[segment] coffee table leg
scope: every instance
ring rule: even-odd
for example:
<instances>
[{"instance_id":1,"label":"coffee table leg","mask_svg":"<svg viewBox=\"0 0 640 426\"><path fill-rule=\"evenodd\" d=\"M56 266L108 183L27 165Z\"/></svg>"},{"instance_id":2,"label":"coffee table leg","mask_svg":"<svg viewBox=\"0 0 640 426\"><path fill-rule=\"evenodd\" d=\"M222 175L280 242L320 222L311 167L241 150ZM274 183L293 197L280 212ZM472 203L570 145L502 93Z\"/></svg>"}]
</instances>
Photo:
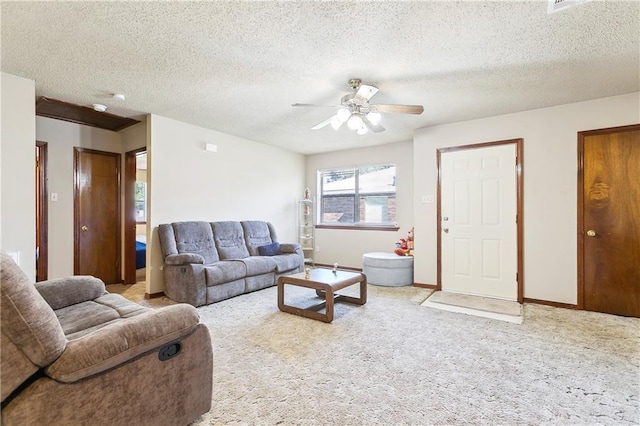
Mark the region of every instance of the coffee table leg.
<instances>
[{"instance_id":1,"label":"coffee table leg","mask_svg":"<svg viewBox=\"0 0 640 426\"><path fill-rule=\"evenodd\" d=\"M333 290L332 288L327 288L325 292L324 290L325 296L325 304L326 302L325 317L327 319L323 320L328 323L332 322L333 318L334 310L334 299L335 301Z\"/></svg>"},{"instance_id":2,"label":"coffee table leg","mask_svg":"<svg viewBox=\"0 0 640 426\"><path fill-rule=\"evenodd\" d=\"M331 287L321 292L325 295L325 302L321 303L321 304L306 308L300 308L285 304L284 300L285 298L284 291L286 283L287 284L285 280L278 280L278 306L279 310L285 312L329 323L333 320L334 293ZM316 311L325 308L325 314Z\"/></svg>"},{"instance_id":3,"label":"coffee table leg","mask_svg":"<svg viewBox=\"0 0 640 426\"><path fill-rule=\"evenodd\" d=\"M360 283L359 290L360 292L359 297L354 297L343 295L339 295L336 297L336 301L342 301L353 304L362 305L366 304L367 298L367 280L365 275L363 273Z\"/></svg>"}]
</instances>

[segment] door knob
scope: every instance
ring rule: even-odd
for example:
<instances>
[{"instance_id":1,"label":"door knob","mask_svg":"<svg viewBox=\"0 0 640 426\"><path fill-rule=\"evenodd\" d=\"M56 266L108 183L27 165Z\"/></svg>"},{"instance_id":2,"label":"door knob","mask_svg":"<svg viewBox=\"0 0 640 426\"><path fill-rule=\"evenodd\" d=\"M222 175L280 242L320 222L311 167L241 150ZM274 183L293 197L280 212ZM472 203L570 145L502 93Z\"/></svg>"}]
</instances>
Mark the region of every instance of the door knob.
<instances>
[{"instance_id":1,"label":"door knob","mask_svg":"<svg viewBox=\"0 0 640 426\"><path fill-rule=\"evenodd\" d=\"M87 231L88 229L89 228L85 225L84 224L81 228L82 231Z\"/></svg>"},{"instance_id":2,"label":"door knob","mask_svg":"<svg viewBox=\"0 0 640 426\"><path fill-rule=\"evenodd\" d=\"M586 232L587 236L591 237L595 237L596 236L596 232L593 230L589 230Z\"/></svg>"},{"instance_id":3,"label":"door knob","mask_svg":"<svg viewBox=\"0 0 640 426\"><path fill-rule=\"evenodd\" d=\"M448 233L449 232L449 228L446 228L446 227L442 229L444 231L442 232Z\"/></svg>"}]
</instances>

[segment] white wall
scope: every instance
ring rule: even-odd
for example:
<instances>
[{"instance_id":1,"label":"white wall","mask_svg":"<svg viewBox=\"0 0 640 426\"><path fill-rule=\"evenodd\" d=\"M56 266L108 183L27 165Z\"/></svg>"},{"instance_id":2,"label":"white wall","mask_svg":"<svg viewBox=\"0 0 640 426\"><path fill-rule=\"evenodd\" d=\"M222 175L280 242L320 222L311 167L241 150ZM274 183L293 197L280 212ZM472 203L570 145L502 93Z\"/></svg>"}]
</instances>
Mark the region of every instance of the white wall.
<instances>
[{"instance_id":1,"label":"white wall","mask_svg":"<svg viewBox=\"0 0 640 426\"><path fill-rule=\"evenodd\" d=\"M0 208L0 248L6 251L19 253L19 264L31 280L35 281L35 246L35 142L36 138L35 113L35 81L0 72L1 105L0 170L1 203Z\"/></svg>"},{"instance_id":2,"label":"white wall","mask_svg":"<svg viewBox=\"0 0 640 426\"><path fill-rule=\"evenodd\" d=\"M73 187L74 147L79 147L118 153L122 153L122 139L119 133L88 126L37 116L36 121L36 140L48 143L48 188L49 194L57 192L59 201L55 202L49 199L48 209L49 213L49 268L48 275L49 279L73 275L74 263L73 253L74 247L74 239L73 224L74 216Z\"/></svg>"},{"instance_id":3,"label":"white wall","mask_svg":"<svg viewBox=\"0 0 640 426\"><path fill-rule=\"evenodd\" d=\"M147 145L148 141L146 117L141 118L137 117L142 122L126 128L117 133L121 136L122 144L122 152L125 153L136 149L145 147ZM123 160L123 167L124 165L124 158Z\"/></svg>"},{"instance_id":4,"label":"white wall","mask_svg":"<svg viewBox=\"0 0 640 426\"><path fill-rule=\"evenodd\" d=\"M570 304L577 304L577 132L640 123L640 93L624 95L500 116L421 129L415 132L414 142L415 188L414 197L415 237L417 242L415 253L415 282L436 284L436 204L420 204L423 195L435 195L437 188L436 148L519 138L524 138L524 297Z\"/></svg>"},{"instance_id":5,"label":"white wall","mask_svg":"<svg viewBox=\"0 0 640 426\"><path fill-rule=\"evenodd\" d=\"M413 176L413 142L403 142L362 148L306 156L306 182L311 191L313 197L317 199L317 170L339 167L362 166L380 164L395 163L397 188L396 198L397 220L400 227L399 231L333 229L315 229L316 245L320 250L314 252L314 259L316 263L325 264L332 264L336 262L343 266L358 268L362 268L362 254L369 252L392 252L395 248L395 242L402 237L406 237L408 231L413 225L413 193L414 189Z\"/></svg>"},{"instance_id":6,"label":"white wall","mask_svg":"<svg viewBox=\"0 0 640 426\"><path fill-rule=\"evenodd\" d=\"M147 293L163 292L162 258L157 235L157 226L162 223L193 220L217 221L222 220L265 220L274 223L280 242L295 241L296 219L295 202L304 190L304 157L299 154L151 114L149 121L150 142L148 146L149 216L147 222L149 231L147 251ZM217 145L218 152L204 151L205 142Z\"/></svg>"}]
</instances>

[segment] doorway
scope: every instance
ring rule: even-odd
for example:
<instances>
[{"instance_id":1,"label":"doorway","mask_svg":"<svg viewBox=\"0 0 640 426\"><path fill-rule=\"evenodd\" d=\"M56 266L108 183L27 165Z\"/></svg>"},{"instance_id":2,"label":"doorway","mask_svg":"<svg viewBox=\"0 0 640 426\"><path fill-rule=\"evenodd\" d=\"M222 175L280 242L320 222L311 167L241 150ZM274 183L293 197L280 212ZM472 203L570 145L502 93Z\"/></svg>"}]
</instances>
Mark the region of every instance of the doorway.
<instances>
[{"instance_id":1,"label":"doorway","mask_svg":"<svg viewBox=\"0 0 640 426\"><path fill-rule=\"evenodd\" d=\"M121 257L120 190L120 167L121 155L117 153L74 147L74 275L93 275L103 280L106 284L121 283L120 261Z\"/></svg>"},{"instance_id":2,"label":"doorway","mask_svg":"<svg viewBox=\"0 0 640 426\"><path fill-rule=\"evenodd\" d=\"M36 232L36 281L43 281L48 279L48 196L47 173L47 161L48 147L46 142L36 141L35 155L36 157Z\"/></svg>"},{"instance_id":3,"label":"doorway","mask_svg":"<svg viewBox=\"0 0 640 426\"><path fill-rule=\"evenodd\" d=\"M145 147L125 152L125 175L124 179L125 191L125 240L124 244L125 258L125 284L133 284L139 281L145 280L146 264L146 224L147 166L147 155Z\"/></svg>"},{"instance_id":4,"label":"doorway","mask_svg":"<svg viewBox=\"0 0 640 426\"><path fill-rule=\"evenodd\" d=\"M522 178L522 139L509 140L438 149L437 154L438 169L437 242L438 258L437 269L437 289L445 291L523 302L523 270L522 249L523 245Z\"/></svg>"},{"instance_id":5,"label":"doorway","mask_svg":"<svg viewBox=\"0 0 640 426\"><path fill-rule=\"evenodd\" d=\"M582 132L578 132L578 308L587 310L627 316L640 317L640 268L638 264L640 251L640 125L628 126Z\"/></svg>"}]
</instances>

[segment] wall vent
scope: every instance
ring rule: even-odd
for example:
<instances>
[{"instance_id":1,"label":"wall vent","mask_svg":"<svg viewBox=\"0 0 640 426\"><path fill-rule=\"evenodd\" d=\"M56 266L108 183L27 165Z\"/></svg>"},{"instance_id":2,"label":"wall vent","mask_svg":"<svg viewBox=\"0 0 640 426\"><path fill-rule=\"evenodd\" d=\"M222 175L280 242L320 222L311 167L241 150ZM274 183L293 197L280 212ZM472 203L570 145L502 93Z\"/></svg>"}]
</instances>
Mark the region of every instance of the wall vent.
<instances>
[{"instance_id":1,"label":"wall vent","mask_svg":"<svg viewBox=\"0 0 640 426\"><path fill-rule=\"evenodd\" d=\"M576 6L587 2L591 0L548 0L548 9L547 13L549 14L575 6Z\"/></svg>"}]
</instances>

